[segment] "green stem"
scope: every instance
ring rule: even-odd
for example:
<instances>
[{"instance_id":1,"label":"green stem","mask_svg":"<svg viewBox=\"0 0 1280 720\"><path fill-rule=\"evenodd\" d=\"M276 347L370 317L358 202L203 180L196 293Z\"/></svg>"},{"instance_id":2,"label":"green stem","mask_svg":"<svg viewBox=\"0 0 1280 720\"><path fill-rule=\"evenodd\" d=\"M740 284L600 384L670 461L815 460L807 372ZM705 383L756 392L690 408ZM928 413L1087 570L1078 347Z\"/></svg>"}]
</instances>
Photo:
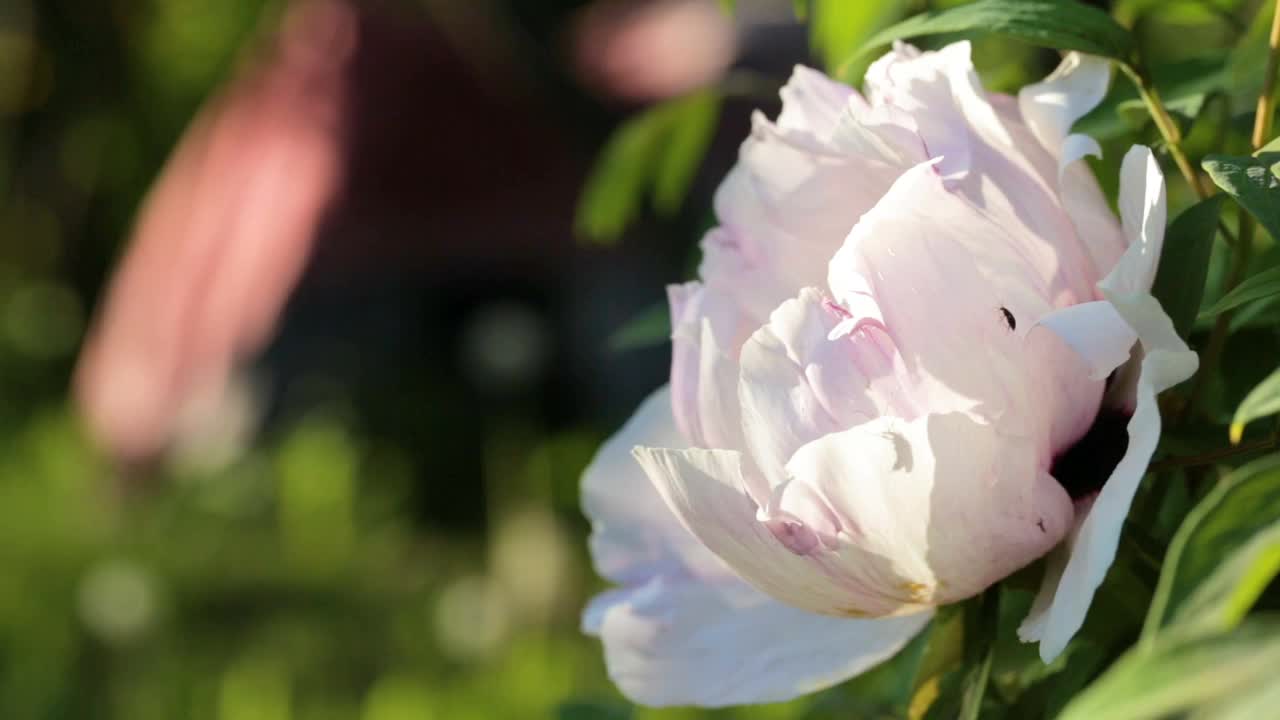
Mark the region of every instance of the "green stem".
<instances>
[{"instance_id":1,"label":"green stem","mask_svg":"<svg viewBox=\"0 0 1280 720\"><path fill-rule=\"evenodd\" d=\"M1252 139L1252 146L1255 151L1268 141L1276 106L1275 88L1278 64L1280 64L1280 3L1277 3L1273 15L1269 38L1269 53L1265 69L1263 86L1257 102Z\"/></svg>"},{"instance_id":2,"label":"green stem","mask_svg":"<svg viewBox=\"0 0 1280 720\"><path fill-rule=\"evenodd\" d=\"M1170 458L1153 463L1149 466L1148 471L1153 473L1171 469L1195 467L1209 465L1238 456L1272 449L1280 445L1280 432L1266 439L1231 447L1222 448L1198 455L1178 458Z\"/></svg>"},{"instance_id":3,"label":"green stem","mask_svg":"<svg viewBox=\"0 0 1280 720\"><path fill-rule=\"evenodd\" d=\"M1209 193L1200 176L1195 170L1182 147L1182 134L1177 124L1169 114L1153 84L1139 69L1127 63L1119 63L1119 67L1133 82L1143 102L1152 118L1179 170L1198 197L1207 198Z\"/></svg>"}]
</instances>

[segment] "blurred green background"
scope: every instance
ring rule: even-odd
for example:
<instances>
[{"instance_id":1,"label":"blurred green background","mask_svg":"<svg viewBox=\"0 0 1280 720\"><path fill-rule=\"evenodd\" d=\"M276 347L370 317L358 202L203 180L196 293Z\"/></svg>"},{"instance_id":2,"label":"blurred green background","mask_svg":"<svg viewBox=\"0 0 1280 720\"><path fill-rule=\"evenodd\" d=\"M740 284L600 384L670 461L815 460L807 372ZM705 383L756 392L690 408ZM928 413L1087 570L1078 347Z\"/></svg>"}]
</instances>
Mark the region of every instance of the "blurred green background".
<instances>
[{"instance_id":1,"label":"blurred green background","mask_svg":"<svg viewBox=\"0 0 1280 720\"><path fill-rule=\"evenodd\" d=\"M573 204L594 156L616 123L643 105L596 89L575 70L571 37L585 1L404 2L367 6L347 134L348 175L276 337L244 375L252 433L192 437L147 462L120 462L89 437L68 389L78 352L143 197L198 108L236 74L282 15L280 0L8 0L0 6L0 540L0 717L248 720L474 718L753 718L892 717L905 679L889 664L852 684L788 705L718 712L641 710L626 705L607 680L599 644L578 632L578 612L600 583L591 572L577 500L577 478L598 444L665 375L666 348L613 351L608 342L629 319L661 300L663 284L687 277L699 232L711 222L709 193L732 161L752 107L777 108L774 93L792 63L804 59L808 29L778 12L764 12L769 38L726 97L706 139L685 149L690 170L661 218L641 208L618 246L584 245L573 238ZM1142 42L1165 61L1208 47L1230 48L1246 32L1244 3L1187 2L1141 29ZM838 1L815 3L814 63L834 65L871 30L924 4L886 0L869 13ZM1054 54L1007 42L983 40L975 54L989 88L1012 90L1053 68ZM1114 12L1134 23L1151 3L1126 2Z\"/></svg>"}]
</instances>

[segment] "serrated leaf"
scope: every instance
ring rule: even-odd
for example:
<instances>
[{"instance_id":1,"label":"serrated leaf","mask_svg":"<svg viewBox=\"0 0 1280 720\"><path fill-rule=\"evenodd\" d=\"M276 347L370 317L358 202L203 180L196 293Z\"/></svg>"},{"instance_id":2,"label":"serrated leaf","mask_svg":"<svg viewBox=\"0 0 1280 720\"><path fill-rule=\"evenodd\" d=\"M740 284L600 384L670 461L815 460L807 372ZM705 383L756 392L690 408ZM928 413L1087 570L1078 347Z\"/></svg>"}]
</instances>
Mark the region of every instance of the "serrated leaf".
<instances>
[{"instance_id":1,"label":"serrated leaf","mask_svg":"<svg viewBox=\"0 0 1280 720\"><path fill-rule=\"evenodd\" d=\"M1180 615L1184 605L1199 585L1218 571L1224 558L1248 544L1257 533L1280 521L1280 455L1272 455L1244 466L1227 477L1189 513L1170 543L1142 633L1142 644L1147 647L1156 642L1175 618L1187 621L1190 616ZM1242 613L1219 619L1238 621ZM1205 608L1201 598L1200 610Z\"/></svg>"},{"instance_id":2,"label":"serrated leaf","mask_svg":"<svg viewBox=\"0 0 1280 720\"><path fill-rule=\"evenodd\" d=\"M1072 0L979 0L973 3L913 16L876 34L863 46L857 55L863 55L894 41L922 36L950 33L994 34L1018 39L1038 46L1066 50L1076 50L1091 54L1120 59L1127 58L1133 42L1128 32L1103 11Z\"/></svg>"},{"instance_id":3,"label":"serrated leaf","mask_svg":"<svg viewBox=\"0 0 1280 720\"><path fill-rule=\"evenodd\" d=\"M1280 265L1258 273L1246 279L1208 308L1199 313L1199 319L1208 319L1224 312L1254 301L1263 299L1280 294Z\"/></svg>"},{"instance_id":4,"label":"serrated leaf","mask_svg":"<svg viewBox=\"0 0 1280 720\"><path fill-rule=\"evenodd\" d=\"M1237 409L1233 417L1230 432L1230 436L1233 443L1238 443L1242 436L1244 427L1253 420L1280 413L1280 369L1277 369L1248 393Z\"/></svg>"},{"instance_id":5,"label":"serrated leaf","mask_svg":"<svg viewBox=\"0 0 1280 720\"><path fill-rule=\"evenodd\" d=\"M1182 212L1171 224L1166 232L1164 248L1152 292L1171 319L1179 334L1185 339L1193 326L1201 303L1222 201L1221 194L1202 201Z\"/></svg>"},{"instance_id":6,"label":"serrated leaf","mask_svg":"<svg viewBox=\"0 0 1280 720\"><path fill-rule=\"evenodd\" d=\"M670 339L671 329L668 304L664 302L651 306L629 320L610 336L607 343L610 350L618 352L643 348L663 344Z\"/></svg>"},{"instance_id":7,"label":"serrated leaf","mask_svg":"<svg viewBox=\"0 0 1280 720\"><path fill-rule=\"evenodd\" d=\"M1195 636L1172 636L1148 648L1134 648L1119 660L1100 678L1071 702L1058 720L1152 720L1202 708L1269 686L1274 682L1275 667L1280 664L1280 621L1274 618L1252 618L1230 633Z\"/></svg>"},{"instance_id":8,"label":"serrated leaf","mask_svg":"<svg viewBox=\"0 0 1280 720\"><path fill-rule=\"evenodd\" d=\"M1217 185L1230 195L1256 219L1274 238L1280 240L1280 181L1270 168L1280 157L1269 153L1256 157L1247 157L1220 155L1208 155L1201 165Z\"/></svg>"}]
</instances>

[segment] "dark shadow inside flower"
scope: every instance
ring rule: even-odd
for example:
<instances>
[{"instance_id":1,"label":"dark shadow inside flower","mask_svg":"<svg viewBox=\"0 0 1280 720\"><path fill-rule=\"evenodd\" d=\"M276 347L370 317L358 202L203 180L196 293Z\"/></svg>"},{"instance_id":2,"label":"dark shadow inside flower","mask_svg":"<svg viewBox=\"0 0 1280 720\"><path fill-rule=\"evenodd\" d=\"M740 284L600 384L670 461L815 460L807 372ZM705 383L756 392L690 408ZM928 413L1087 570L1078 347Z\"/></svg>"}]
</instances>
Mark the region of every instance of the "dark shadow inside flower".
<instances>
[{"instance_id":1,"label":"dark shadow inside flower","mask_svg":"<svg viewBox=\"0 0 1280 720\"><path fill-rule=\"evenodd\" d=\"M1073 500L1079 500L1099 491L1117 465L1127 449L1129 439L1127 427L1131 414L1117 409L1103 407L1093 424L1082 438L1055 458L1050 472L1066 490Z\"/></svg>"}]
</instances>

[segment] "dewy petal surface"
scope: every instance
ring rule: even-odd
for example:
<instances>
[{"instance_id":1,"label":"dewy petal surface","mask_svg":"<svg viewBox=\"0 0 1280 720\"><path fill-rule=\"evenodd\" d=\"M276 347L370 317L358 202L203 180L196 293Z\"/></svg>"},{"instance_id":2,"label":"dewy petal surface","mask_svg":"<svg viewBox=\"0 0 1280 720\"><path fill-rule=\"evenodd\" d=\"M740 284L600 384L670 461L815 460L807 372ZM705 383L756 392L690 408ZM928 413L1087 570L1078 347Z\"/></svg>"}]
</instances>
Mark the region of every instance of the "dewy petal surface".
<instances>
[{"instance_id":1,"label":"dewy petal surface","mask_svg":"<svg viewBox=\"0 0 1280 720\"><path fill-rule=\"evenodd\" d=\"M880 620L851 620L818 615L782 604L744 583L678 522L630 454L635 443L657 444L678 440L668 391L662 388L649 397L621 431L603 446L583 477L583 506L593 525L591 551L601 575L624 585L596 596L583 613L583 630L603 639L609 675L629 698L648 705L691 705L718 706L786 700L842 681L892 656L928 622L930 613Z\"/></svg>"},{"instance_id":2,"label":"dewy petal surface","mask_svg":"<svg viewBox=\"0 0 1280 720\"><path fill-rule=\"evenodd\" d=\"M1137 146L1127 154L1123 164L1120 206L1130 245L1112 272L1099 284L1109 302L1138 337L1139 345L1130 362L1138 364L1137 381L1117 398L1122 410L1131 411L1126 452L1087 511L1068 547L1069 557L1060 576L1048 574L1031 614L1019 631L1024 640L1039 640L1041 657L1047 662L1058 656L1082 625L1094 595L1113 562L1124 523L1135 494L1160 437L1161 419L1156 397L1162 391L1192 376L1199 361L1177 334L1169 318L1149 292L1162 247L1165 210L1163 178L1149 149Z\"/></svg>"}]
</instances>

